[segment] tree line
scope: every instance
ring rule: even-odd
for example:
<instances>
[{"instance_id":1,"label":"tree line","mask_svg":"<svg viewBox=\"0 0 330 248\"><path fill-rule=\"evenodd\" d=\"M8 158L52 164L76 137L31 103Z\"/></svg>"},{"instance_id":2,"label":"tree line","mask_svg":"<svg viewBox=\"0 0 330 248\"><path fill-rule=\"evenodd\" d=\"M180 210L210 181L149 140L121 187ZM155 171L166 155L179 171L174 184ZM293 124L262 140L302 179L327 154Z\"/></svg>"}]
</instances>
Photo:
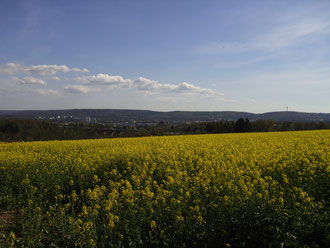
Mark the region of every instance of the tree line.
<instances>
[{"instance_id":1,"label":"tree line","mask_svg":"<svg viewBox=\"0 0 330 248\"><path fill-rule=\"evenodd\" d=\"M195 134L220 133L233 133L256 132L283 131L315 130L322 129L330 129L330 123L322 122L276 122L272 120L258 120L252 121L241 118L235 121L231 121L225 120L209 122L177 123L168 123L162 122L152 125L115 126L108 124L87 124L81 123L77 124L71 123L67 124L59 123L53 123L41 120L36 120L6 119L0 120L0 141L12 142L13 141L36 141L82 139L109 138L120 137L134 137L155 136L172 135Z\"/></svg>"}]
</instances>

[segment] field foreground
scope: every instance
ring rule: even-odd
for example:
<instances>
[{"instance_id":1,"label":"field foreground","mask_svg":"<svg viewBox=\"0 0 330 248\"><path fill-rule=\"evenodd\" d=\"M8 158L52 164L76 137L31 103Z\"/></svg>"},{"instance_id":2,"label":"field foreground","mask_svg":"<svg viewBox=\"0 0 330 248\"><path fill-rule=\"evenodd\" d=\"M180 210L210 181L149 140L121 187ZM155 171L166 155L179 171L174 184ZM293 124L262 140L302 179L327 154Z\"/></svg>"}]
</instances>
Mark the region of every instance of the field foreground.
<instances>
[{"instance_id":1,"label":"field foreground","mask_svg":"<svg viewBox=\"0 0 330 248\"><path fill-rule=\"evenodd\" d=\"M328 247L330 243L329 213L330 185L330 130L320 131L273 133L227 134L96 140L41 142L0 144L0 213L16 213L10 217L16 221L10 225L0 224L0 244L18 247Z\"/></svg>"}]
</instances>

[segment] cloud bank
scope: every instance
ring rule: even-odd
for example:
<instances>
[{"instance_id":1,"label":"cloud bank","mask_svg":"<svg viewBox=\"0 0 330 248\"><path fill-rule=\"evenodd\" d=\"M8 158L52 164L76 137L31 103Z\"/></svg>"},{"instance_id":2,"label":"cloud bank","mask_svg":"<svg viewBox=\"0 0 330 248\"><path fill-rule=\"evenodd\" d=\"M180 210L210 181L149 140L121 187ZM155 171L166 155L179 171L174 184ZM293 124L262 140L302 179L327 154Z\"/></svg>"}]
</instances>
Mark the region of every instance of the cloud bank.
<instances>
[{"instance_id":1,"label":"cloud bank","mask_svg":"<svg viewBox=\"0 0 330 248\"><path fill-rule=\"evenodd\" d=\"M58 81L59 83L62 81L75 81L81 83L78 85L70 84L65 86L61 89L54 90L46 89L38 90L39 94L44 95L48 94L55 95L60 93L85 94L101 90L95 86L113 88L131 89L142 92L149 93L170 93L200 95L214 95L215 93L212 89L204 88L197 86L187 82L182 82L178 84L165 83L161 83L157 81L142 77L139 77L135 79L126 79L121 76L101 73L96 75L73 77L67 77L61 78L56 75L62 73L74 72L85 73L90 71L86 68L81 69L76 67L72 68L65 65L38 65L24 66L14 63L0 64L0 74L13 75L12 80L15 84L28 85L46 85L46 80Z\"/></svg>"},{"instance_id":2,"label":"cloud bank","mask_svg":"<svg viewBox=\"0 0 330 248\"><path fill-rule=\"evenodd\" d=\"M20 84L35 84L46 85L46 82L44 80L32 77L25 77L21 79L15 77L14 76L13 81Z\"/></svg>"},{"instance_id":3,"label":"cloud bank","mask_svg":"<svg viewBox=\"0 0 330 248\"><path fill-rule=\"evenodd\" d=\"M0 65L0 73L3 74L7 74L11 75L20 73L33 75L46 76L53 76L59 73L66 73L71 71L76 72L88 72L88 69L72 68L71 70L68 66L64 65L40 65L24 66L14 63L8 63L6 64Z\"/></svg>"},{"instance_id":4,"label":"cloud bank","mask_svg":"<svg viewBox=\"0 0 330 248\"><path fill-rule=\"evenodd\" d=\"M177 84L164 84L157 81L149 79L142 77L137 78L133 80L129 79L125 79L121 76L114 76L106 74L97 74L97 75L78 77L75 79L80 82L86 85L104 85L115 88L128 88L135 89L140 91L149 92L176 93L181 93L204 94L216 94L213 90L206 88L202 88L191 84L186 82L184 82Z\"/></svg>"},{"instance_id":5,"label":"cloud bank","mask_svg":"<svg viewBox=\"0 0 330 248\"><path fill-rule=\"evenodd\" d=\"M101 74L103 73L95 75L89 76L77 77L76 80L86 84L93 85L106 85L110 86L119 85L123 86L124 85L128 85L130 82L130 80L126 80L122 78L124 77L118 76L113 76L106 74Z\"/></svg>"}]
</instances>

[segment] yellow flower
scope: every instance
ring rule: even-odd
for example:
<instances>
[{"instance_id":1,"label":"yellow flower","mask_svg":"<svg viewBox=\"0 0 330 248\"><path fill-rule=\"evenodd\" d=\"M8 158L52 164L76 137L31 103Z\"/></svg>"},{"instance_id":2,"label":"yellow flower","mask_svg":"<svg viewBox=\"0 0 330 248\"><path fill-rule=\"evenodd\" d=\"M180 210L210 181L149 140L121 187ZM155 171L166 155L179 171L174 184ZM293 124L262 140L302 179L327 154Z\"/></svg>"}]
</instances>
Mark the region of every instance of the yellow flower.
<instances>
[{"instance_id":1,"label":"yellow flower","mask_svg":"<svg viewBox=\"0 0 330 248\"><path fill-rule=\"evenodd\" d=\"M224 196L223 200L224 204L227 204L229 202L230 198L230 197L226 195L227 196Z\"/></svg>"},{"instance_id":2,"label":"yellow flower","mask_svg":"<svg viewBox=\"0 0 330 248\"><path fill-rule=\"evenodd\" d=\"M75 202L78 200L78 195L77 195L75 190L73 190L71 196L72 201Z\"/></svg>"},{"instance_id":3,"label":"yellow flower","mask_svg":"<svg viewBox=\"0 0 330 248\"><path fill-rule=\"evenodd\" d=\"M11 241L15 240L16 237L14 233L12 232L10 232L9 237L9 238Z\"/></svg>"},{"instance_id":4,"label":"yellow flower","mask_svg":"<svg viewBox=\"0 0 330 248\"><path fill-rule=\"evenodd\" d=\"M176 217L176 219L179 223L180 222L184 221L184 217L180 215Z\"/></svg>"},{"instance_id":5,"label":"yellow flower","mask_svg":"<svg viewBox=\"0 0 330 248\"><path fill-rule=\"evenodd\" d=\"M150 223L150 225L151 229L155 229L156 227L156 223L153 219Z\"/></svg>"},{"instance_id":6,"label":"yellow flower","mask_svg":"<svg viewBox=\"0 0 330 248\"><path fill-rule=\"evenodd\" d=\"M68 220L71 225L74 221L75 220L71 217L69 217Z\"/></svg>"},{"instance_id":7,"label":"yellow flower","mask_svg":"<svg viewBox=\"0 0 330 248\"><path fill-rule=\"evenodd\" d=\"M95 245L95 241L92 239L90 239L89 242L90 245L93 246Z\"/></svg>"},{"instance_id":8,"label":"yellow flower","mask_svg":"<svg viewBox=\"0 0 330 248\"><path fill-rule=\"evenodd\" d=\"M281 205L283 205L284 204L284 200L281 196L278 200Z\"/></svg>"}]
</instances>

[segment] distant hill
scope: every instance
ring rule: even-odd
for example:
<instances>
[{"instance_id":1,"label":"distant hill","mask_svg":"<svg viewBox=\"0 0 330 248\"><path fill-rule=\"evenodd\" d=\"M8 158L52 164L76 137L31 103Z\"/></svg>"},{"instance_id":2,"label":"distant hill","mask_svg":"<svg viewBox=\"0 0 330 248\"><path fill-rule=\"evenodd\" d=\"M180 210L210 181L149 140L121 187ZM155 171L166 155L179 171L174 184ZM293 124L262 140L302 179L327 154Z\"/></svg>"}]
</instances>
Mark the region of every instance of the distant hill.
<instances>
[{"instance_id":1,"label":"distant hill","mask_svg":"<svg viewBox=\"0 0 330 248\"><path fill-rule=\"evenodd\" d=\"M330 122L330 113L312 113L288 111L278 112L272 112L257 114L246 112L224 111L174 111L166 112L142 110L131 110L109 109L70 109L66 110L32 110L16 111L8 110L0 111L0 118L11 118L40 119L56 119L59 115L61 120L65 116L68 118L75 120L83 119L88 116L92 118L96 118L99 122L127 122L133 120L139 122L158 122L162 121L177 122L209 121L224 120L236 120L239 118L249 118L250 120L265 119L272 119L275 121L287 121L296 122L300 121L309 122L317 122L321 121Z\"/></svg>"}]
</instances>

